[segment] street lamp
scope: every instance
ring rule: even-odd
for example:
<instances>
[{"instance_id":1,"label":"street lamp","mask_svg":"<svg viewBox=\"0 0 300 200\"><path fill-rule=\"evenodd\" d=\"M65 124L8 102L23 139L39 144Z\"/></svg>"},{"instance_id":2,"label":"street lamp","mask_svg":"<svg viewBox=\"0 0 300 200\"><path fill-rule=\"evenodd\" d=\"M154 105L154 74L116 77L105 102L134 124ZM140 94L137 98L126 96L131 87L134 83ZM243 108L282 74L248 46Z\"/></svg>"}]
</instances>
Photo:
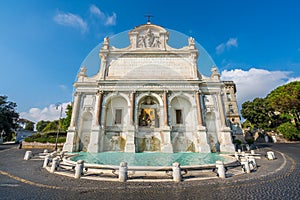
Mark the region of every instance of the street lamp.
<instances>
[{"instance_id":1,"label":"street lamp","mask_svg":"<svg viewBox=\"0 0 300 200\"><path fill-rule=\"evenodd\" d=\"M56 137L55 147L55 151L57 151L58 136L59 136L61 124L61 120L63 108L61 103L56 103L56 110L58 110L60 106L60 109L59 122L58 129Z\"/></svg>"}]
</instances>

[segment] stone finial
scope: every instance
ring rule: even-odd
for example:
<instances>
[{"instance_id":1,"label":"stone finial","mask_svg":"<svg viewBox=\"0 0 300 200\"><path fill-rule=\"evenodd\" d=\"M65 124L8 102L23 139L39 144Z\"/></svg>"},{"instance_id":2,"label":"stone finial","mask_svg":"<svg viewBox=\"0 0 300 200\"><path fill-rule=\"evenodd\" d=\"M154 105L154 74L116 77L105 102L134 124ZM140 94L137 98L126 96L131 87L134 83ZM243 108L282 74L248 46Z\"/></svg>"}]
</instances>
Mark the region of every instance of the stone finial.
<instances>
[{"instance_id":1,"label":"stone finial","mask_svg":"<svg viewBox=\"0 0 300 200\"><path fill-rule=\"evenodd\" d=\"M188 40L189 49L196 49L195 45L195 41L193 37L189 37Z\"/></svg>"},{"instance_id":2,"label":"stone finial","mask_svg":"<svg viewBox=\"0 0 300 200\"><path fill-rule=\"evenodd\" d=\"M82 82L86 76L86 71L88 70L84 67L82 67L81 66L80 71L77 76L78 80L78 82Z\"/></svg>"},{"instance_id":3,"label":"stone finial","mask_svg":"<svg viewBox=\"0 0 300 200\"><path fill-rule=\"evenodd\" d=\"M88 70L84 67L81 67L80 69L80 73L79 71L78 76L86 76L86 71Z\"/></svg>"},{"instance_id":4,"label":"stone finial","mask_svg":"<svg viewBox=\"0 0 300 200\"><path fill-rule=\"evenodd\" d=\"M109 48L109 37L105 37L103 41L102 50L108 50Z\"/></svg>"},{"instance_id":5,"label":"stone finial","mask_svg":"<svg viewBox=\"0 0 300 200\"><path fill-rule=\"evenodd\" d=\"M220 80L220 74L216 66L213 66L211 69L212 74L211 75L212 80L213 79Z\"/></svg>"}]
</instances>

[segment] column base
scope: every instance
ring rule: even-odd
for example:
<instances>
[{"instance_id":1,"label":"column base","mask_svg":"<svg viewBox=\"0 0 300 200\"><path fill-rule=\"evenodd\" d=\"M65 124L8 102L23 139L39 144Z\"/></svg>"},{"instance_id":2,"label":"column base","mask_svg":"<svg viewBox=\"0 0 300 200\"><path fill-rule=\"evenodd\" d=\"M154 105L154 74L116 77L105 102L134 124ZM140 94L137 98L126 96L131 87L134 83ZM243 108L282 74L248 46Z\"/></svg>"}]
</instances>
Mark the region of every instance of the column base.
<instances>
[{"instance_id":1,"label":"column base","mask_svg":"<svg viewBox=\"0 0 300 200\"><path fill-rule=\"evenodd\" d=\"M211 151L211 149L208 143L206 129L206 127L202 126L197 126L198 134L199 140L200 140L199 144L196 145L198 152L203 153L210 153Z\"/></svg>"},{"instance_id":2,"label":"column base","mask_svg":"<svg viewBox=\"0 0 300 200\"><path fill-rule=\"evenodd\" d=\"M135 153L135 144L126 144L124 152L125 151L126 152Z\"/></svg>"},{"instance_id":3,"label":"column base","mask_svg":"<svg viewBox=\"0 0 300 200\"><path fill-rule=\"evenodd\" d=\"M197 145L198 152L201 153L211 153L211 150L209 145L207 144L199 144L201 145Z\"/></svg>"},{"instance_id":4,"label":"column base","mask_svg":"<svg viewBox=\"0 0 300 200\"><path fill-rule=\"evenodd\" d=\"M231 132L229 131L231 131L229 127L224 128L223 130L220 134L220 136L221 136L219 141L220 143L220 151L223 152L235 152L235 147L233 143L232 142Z\"/></svg>"},{"instance_id":5,"label":"column base","mask_svg":"<svg viewBox=\"0 0 300 200\"><path fill-rule=\"evenodd\" d=\"M135 130L134 126L129 126L128 128L128 132L126 134L126 142L124 151L127 152L135 153L136 150L135 145Z\"/></svg>"},{"instance_id":6,"label":"column base","mask_svg":"<svg viewBox=\"0 0 300 200\"><path fill-rule=\"evenodd\" d=\"M93 127L91 132L90 141L89 146L88 144L87 152L94 153L100 152L99 151L100 147L99 149L100 143L99 145L100 139L100 126L95 126L97 127Z\"/></svg>"},{"instance_id":7,"label":"column base","mask_svg":"<svg viewBox=\"0 0 300 200\"><path fill-rule=\"evenodd\" d=\"M69 127L67 134L66 142L65 143L63 147L63 151L72 152L76 151L76 148L75 150L76 146L75 144L76 138L75 139L76 128L74 127Z\"/></svg>"},{"instance_id":8,"label":"column base","mask_svg":"<svg viewBox=\"0 0 300 200\"><path fill-rule=\"evenodd\" d=\"M173 149L172 144L166 144L161 147L161 152L164 153L173 153Z\"/></svg>"}]
</instances>

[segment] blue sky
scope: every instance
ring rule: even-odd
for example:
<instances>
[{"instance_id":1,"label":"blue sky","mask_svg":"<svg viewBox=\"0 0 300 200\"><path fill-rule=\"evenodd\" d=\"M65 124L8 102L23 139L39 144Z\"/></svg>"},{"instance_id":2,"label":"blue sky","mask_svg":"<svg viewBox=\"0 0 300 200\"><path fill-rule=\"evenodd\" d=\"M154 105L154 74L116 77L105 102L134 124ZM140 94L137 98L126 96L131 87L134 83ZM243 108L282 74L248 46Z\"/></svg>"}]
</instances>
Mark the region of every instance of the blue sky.
<instances>
[{"instance_id":1,"label":"blue sky","mask_svg":"<svg viewBox=\"0 0 300 200\"><path fill-rule=\"evenodd\" d=\"M30 119L36 122L42 119L54 119L58 117L54 104L58 102L65 103L72 101L72 84L83 60L93 48L103 41L103 37L113 35L133 28L146 22L144 15L149 13L153 15L152 23L181 32L192 37L205 48L217 65L224 80L234 80L238 90L237 96L240 105L246 100L250 100L256 97L264 97L272 90L278 86L294 80L299 80L300 74L300 1L294 0L277 1L265 0L227 0L193 1L189 0L183 1L175 0L169 1L147 0L75 0L11 0L1 2L0 11L0 58L1 62L0 95L7 95L9 100L17 103L17 109L23 117Z\"/></svg>"}]
</instances>

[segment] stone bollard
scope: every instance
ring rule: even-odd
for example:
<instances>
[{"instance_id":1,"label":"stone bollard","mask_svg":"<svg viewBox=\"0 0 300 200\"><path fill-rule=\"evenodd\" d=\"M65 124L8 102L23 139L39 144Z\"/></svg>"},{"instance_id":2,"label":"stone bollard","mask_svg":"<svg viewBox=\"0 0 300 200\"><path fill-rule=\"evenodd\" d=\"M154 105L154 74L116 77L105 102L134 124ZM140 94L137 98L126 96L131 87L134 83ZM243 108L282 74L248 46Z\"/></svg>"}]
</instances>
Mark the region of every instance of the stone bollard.
<instances>
[{"instance_id":1,"label":"stone bollard","mask_svg":"<svg viewBox=\"0 0 300 200\"><path fill-rule=\"evenodd\" d=\"M128 178L128 169L127 162L121 162L119 168L119 182L126 182Z\"/></svg>"},{"instance_id":2,"label":"stone bollard","mask_svg":"<svg viewBox=\"0 0 300 200\"><path fill-rule=\"evenodd\" d=\"M251 155L254 155L255 153L255 151L253 150L251 150Z\"/></svg>"},{"instance_id":3,"label":"stone bollard","mask_svg":"<svg viewBox=\"0 0 300 200\"><path fill-rule=\"evenodd\" d=\"M249 166L250 170L254 170L257 166L254 156L248 156L248 158Z\"/></svg>"},{"instance_id":4,"label":"stone bollard","mask_svg":"<svg viewBox=\"0 0 300 200\"><path fill-rule=\"evenodd\" d=\"M241 154L243 156L245 156L245 151L242 151Z\"/></svg>"},{"instance_id":5,"label":"stone bollard","mask_svg":"<svg viewBox=\"0 0 300 200\"><path fill-rule=\"evenodd\" d=\"M51 173L54 173L57 169L59 161L59 158L56 157L52 159L52 164L50 170Z\"/></svg>"},{"instance_id":6,"label":"stone bollard","mask_svg":"<svg viewBox=\"0 0 300 200\"><path fill-rule=\"evenodd\" d=\"M241 153L241 149L238 149L238 153L240 154Z\"/></svg>"},{"instance_id":7,"label":"stone bollard","mask_svg":"<svg viewBox=\"0 0 300 200\"><path fill-rule=\"evenodd\" d=\"M219 178L226 178L225 169L223 161L218 160L217 162L216 160L216 165L217 171Z\"/></svg>"},{"instance_id":8,"label":"stone bollard","mask_svg":"<svg viewBox=\"0 0 300 200\"><path fill-rule=\"evenodd\" d=\"M235 152L235 156L236 160L239 160L239 156L238 152Z\"/></svg>"},{"instance_id":9,"label":"stone bollard","mask_svg":"<svg viewBox=\"0 0 300 200\"><path fill-rule=\"evenodd\" d=\"M173 175L173 181L176 182L180 182L182 178L181 176L181 172L180 163L176 162L175 161L172 165Z\"/></svg>"},{"instance_id":10,"label":"stone bollard","mask_svg":"<svg viewBox=\"0 0 300 200\"><path fill-rule=\"evenodd\" d=\"M43 153L48 153L48 149L44 149Z\"/></svg>"},{"instance_id":11,"label":"stone bollard","mask_svg":"<svg viewBox=\"0 0 300 200\"><path fill-rule=\"evenodd\" d=\"M50 156L49 155L45 156L45 157L43 165L43 168L46 168L48 165L50 161Z\"/></svg>"},{"instance_id":12,"label":"stone bollard","mask_svg":"<svg viewBox=\"0 0 300 200\"><path fill-rule=\"evenodd\" d=\"M24 158L24 160L30 160L32 157L32 151L26 151Z\"/></svg>"},{"instance_id":13,"label":"stone bollard","mask_svg":"<svg viewBox=\"0 0 300 200\"><path fill-rule=\"evenodd\" d=\"M84 161L82 160L78 160L75 167L75 176L73 176L77 179L79 179L83 173Z\"/></svg>"},{"instance_id":14,"label":"stone bollard","mask_svg":"<svg viewBox=\"0 0 300 200\"><path fill-rule=\"evenodd\" d=\"M274 152L270 151L268 151L267 154L267 159L270 160L274 160L275 159L275 155Z\"/></svg>"},{"instance_id":15,"label":"stone bollard","mask_svg":"<svg viewBox=\"0 0 300 200\"><path fill-rule=\"evenodd\" d=\"M250 169L248 160L246 158L242 158L241 160L241 164L242 164L244 168L244 172L249 173L250 173Z\"/></svg>"}]
</instances>

